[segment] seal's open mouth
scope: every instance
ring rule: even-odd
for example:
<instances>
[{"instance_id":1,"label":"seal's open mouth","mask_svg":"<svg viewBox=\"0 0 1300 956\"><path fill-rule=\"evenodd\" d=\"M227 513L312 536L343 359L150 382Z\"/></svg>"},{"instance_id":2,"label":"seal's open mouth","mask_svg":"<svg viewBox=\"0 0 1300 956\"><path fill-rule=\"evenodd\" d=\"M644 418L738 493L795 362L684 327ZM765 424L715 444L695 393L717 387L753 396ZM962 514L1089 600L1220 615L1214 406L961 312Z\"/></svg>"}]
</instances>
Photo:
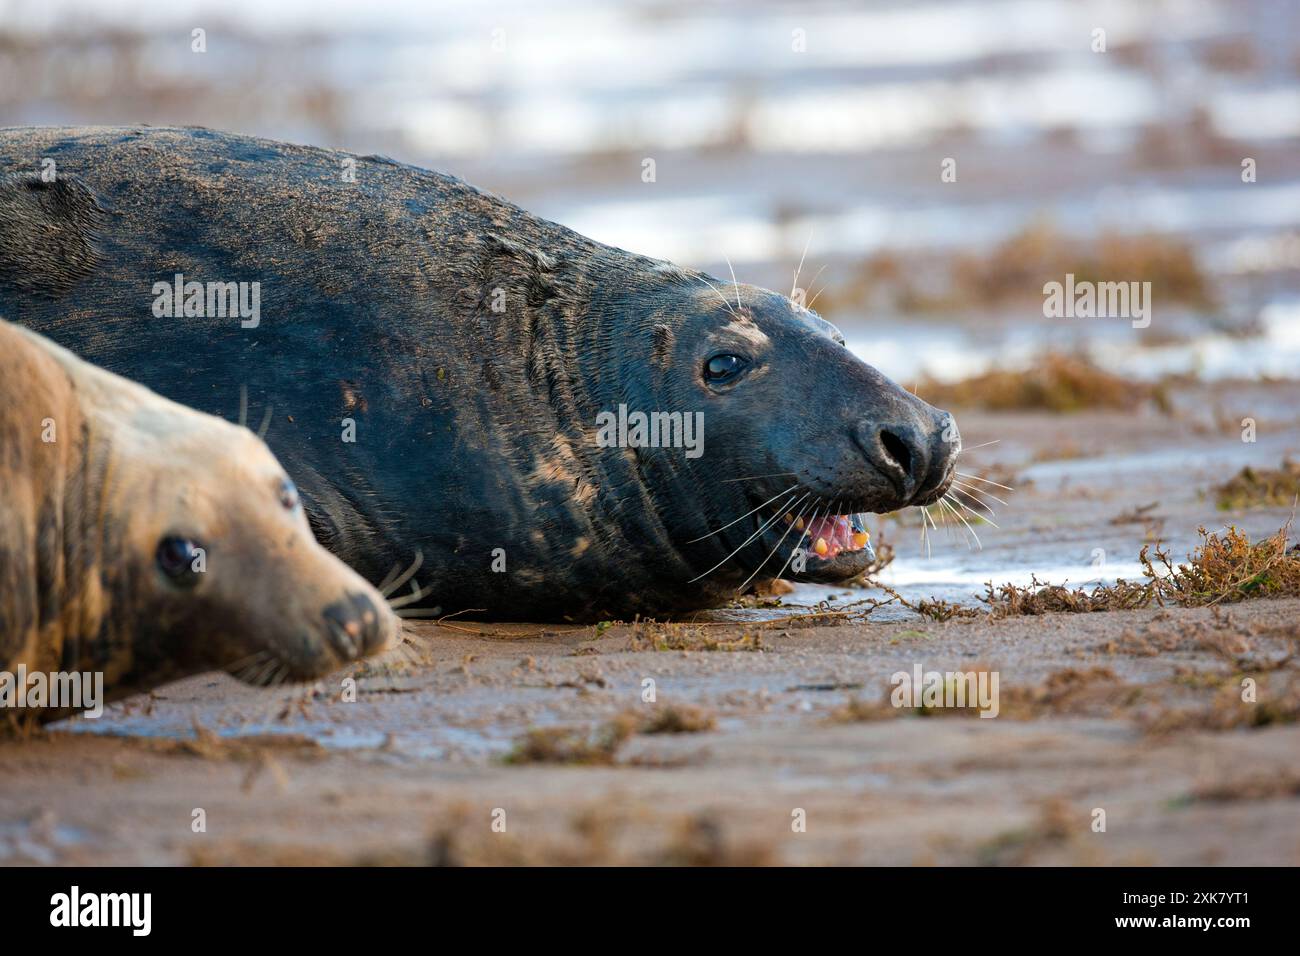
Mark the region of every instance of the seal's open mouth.
<instances>
[{"instance_id":1,"label":"seal's open mouth","mask_svg":"<svg viewBox=\"0 0 1300 956\"><path fill-rule=\"evenodd\" d=\"M803 519L796 519L788 512L784 519L787 524L794 523L796 532L804 532L798 543L806 551L824 560L832 560L844 552L869 551L874 558L869 534L866 530L860 514L840 515L814 519L804 527Z\"/></svg>"},{"instance_id":2,"label":"seal's open mouth","mask_svg":"<svg viewBox=\"0 0 1300 956\"><path fill-rule=\"evenodd\" d=\"M767 553L761 569L774 576L831 583L853 577L868 569L876 558L865 523L865 515L858 513L826 515L830 508L803 507L795 509L761 510L754 515L752 539Z\"/></svg>"}]
</instances>

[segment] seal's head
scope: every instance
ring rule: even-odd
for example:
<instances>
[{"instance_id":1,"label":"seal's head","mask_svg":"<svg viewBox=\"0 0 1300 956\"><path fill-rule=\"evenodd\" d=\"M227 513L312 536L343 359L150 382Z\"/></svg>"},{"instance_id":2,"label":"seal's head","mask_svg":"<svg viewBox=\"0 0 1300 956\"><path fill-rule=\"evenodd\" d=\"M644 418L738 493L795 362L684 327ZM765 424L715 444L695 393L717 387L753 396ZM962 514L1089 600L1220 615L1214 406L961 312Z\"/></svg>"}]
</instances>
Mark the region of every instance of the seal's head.
<instances>
[{"instance_id":1,"label":"seal's head","mask_svg":"<svg viewBox=\"0 0 1300 956\"><path fill-rule=\"evenodd\" d=\"M704 439L696 457L680 456L659 473L675 487L658 499L674 524L674 542L702 578L745 581L780 576L832 583L865 571L874 558L859 515L937 502L949 489L961 443L953 417L910 394L848 350L843 335L829 322L783 295L749 286L724 285L702 278L684 288L688 299L674 318L662 312L650 332L651 375L644 385L653 391L653 407L701 411Z\"/></svg>"},{"instance_id":2,"label":"seal's head","mask_svg":"<svg viewBox=\"0 0 1300 956\"><path fill-rule=\"evenodd\" d=\"M264 443L248 430L168 401L144 388L90 365L34 333L0 322L0 344L10 349L15 400L29 399L33 407L14 415L14 434L32 435L22 452L36 513L35 611L17 608L19 658L59 664L63 670L103 671L110 698L218 667L257 685L317 678L357 658L379 652L396 640L401 624L377 590L315 541L293 483ZM34 416L50 428L44 439L22 423Z\"/></svg>"},{"instance_id":3,"label":"seal's head","mask_svg":"<svg viewBox=\"0 0 1300 956\"><path fill-rule=\"evenodd\" d=\"M129 568L129 581L123 581L137 614L135 651L197 671L219 666L247 682L262 684L315 679L356 659L382 651L395 641L400 624L378 591L319 545L311 533L296 487L264 444L246 429L179 410L155 408L139 412L132 422L135 441L159 442L137 474L120 476L127 499L137 503L122 518L120 547Z\"/></svg>"}]
</instances>

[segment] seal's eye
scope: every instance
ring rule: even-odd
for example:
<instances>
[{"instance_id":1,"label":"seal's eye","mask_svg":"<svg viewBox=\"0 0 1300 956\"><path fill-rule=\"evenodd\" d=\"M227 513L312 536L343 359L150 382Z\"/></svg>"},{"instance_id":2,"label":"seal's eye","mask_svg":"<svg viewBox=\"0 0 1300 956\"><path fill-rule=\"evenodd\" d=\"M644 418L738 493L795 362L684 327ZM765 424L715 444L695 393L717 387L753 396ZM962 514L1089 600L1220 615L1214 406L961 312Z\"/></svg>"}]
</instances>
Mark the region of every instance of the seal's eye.
<instances>
[{"instance_id":1,"label":"seal's eye","mask_svg":"<svg viewBox=\"0 0 1300 956\"><path fill-rule=\"evenodd\" d=\"M195 541L173 536L165 537L159 544L156 553L156 562L163 574L179 587L191 587L197 582L199 573L198 560L202 554L202 549Z\"/></svg>"},{"instance_id":2,"label":"seal's eye","mask_svg":"<svg viewBox=\"0 0 1300 956\"><path fill-rule=\"evenodd\" d=\"M298 491L293 482L285 478L281 484L279 492L279 500L282 506L287 510L291 511L296 510L300 503L300 499Z\"/></svg>"},{"instance_id":3,"label":"seal's eye","mask_svg":"<svg viewBox=\"0 0 1300 956\"><path fill-rule=\"evenodd\" d=\"M706 363L704 369L704 379L711 384L724 384L737 378L749 363L746 359L734 354L721 354L711 357Z\"/></svg>"}]
</instances>

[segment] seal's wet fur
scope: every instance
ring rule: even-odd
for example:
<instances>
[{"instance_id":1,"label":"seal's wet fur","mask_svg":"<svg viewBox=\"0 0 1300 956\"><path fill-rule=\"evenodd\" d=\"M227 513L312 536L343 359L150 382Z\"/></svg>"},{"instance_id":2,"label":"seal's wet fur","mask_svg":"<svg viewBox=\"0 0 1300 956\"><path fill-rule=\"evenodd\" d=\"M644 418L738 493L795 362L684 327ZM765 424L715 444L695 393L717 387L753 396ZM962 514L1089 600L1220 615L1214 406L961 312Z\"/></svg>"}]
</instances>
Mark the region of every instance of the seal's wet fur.
<instances>
[{"instance_id":1,"label":"seal's wet fur","mask_svg":"<svg viewBox=\"0 0 1300 956\"><path fill-rule=\"evenodd\" d=\"M195 408L229 414L241 384L276 416L267 441L302 489L313 526L324 544L372 580L421 551L430 604L497 617L587 619L715 607L756 571L758 580L778 573L787 555L746 520L717 531L795 481L825 510L884 511L937 498L947 486L957 445L950 421L848 353L831 325L782 296L710 277L594 242L451 177L387 160L194 129L15 129L0 131L0 168L9 173L0 192L0 310L121 374ZM624 404L631 410L705 413L705 454L692 462L677 448L604 448L595 441L597 416ZM179 273L188 281L261 282L261 324L245 330L237 319L153 317L151 288ZM750 370L735 388L711 389L701 376L710 352L744 349ZM811 558L805 577L836 581L857 572L866 561L847 554L830 563ZM54 159L62 184L53 195L33 183L42 159ZM908 448L901 465L880 442L883 428ZM356 422L356 443L340 441L343 419Z\"/></svg>"},{"instance_id":2,"label":"seal's wet fur","mask_svg":"<svg viewBox=\"0 0 1300 956\"><path fill-rule=\"evenodd\" d=\"M395 639L399 623L375 590L313 540L302 512L285 493L284 473L266 447L249 431L178 405L86 363L28 330L0 320L0 669L13 675L21 664L32 674L101 672L108 701L204 670L227 668L256 683L319 677L363 653L374 653ZM159 543L172 535L202 542L206 567L180 588L155 565ZM59 716L62 710L46 710L41 719Z\"/></svg>"}]
</instances>

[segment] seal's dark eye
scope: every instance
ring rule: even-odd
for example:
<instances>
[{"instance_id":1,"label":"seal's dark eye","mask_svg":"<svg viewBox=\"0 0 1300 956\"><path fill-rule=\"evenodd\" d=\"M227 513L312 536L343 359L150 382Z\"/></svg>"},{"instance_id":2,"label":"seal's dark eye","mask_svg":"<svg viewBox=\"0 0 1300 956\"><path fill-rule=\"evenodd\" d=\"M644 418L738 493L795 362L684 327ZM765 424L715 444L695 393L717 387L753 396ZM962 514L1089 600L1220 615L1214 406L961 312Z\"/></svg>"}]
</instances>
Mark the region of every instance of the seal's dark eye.
<instances>
[{"instance_id":1,"label":"seal's dark eye","mask_svg":"<svg viewBox=\"0 0 1300 956\"><path fill-rule=\"evenodd\" d=\"M299 492L293 482L286 478L283 481L280 487L279 496L280 503L286 510L293 511L299 506L300 502Z\"/></svg>"},{"instance_id":2,"label":"seal's dark eye","mask_svg":"<svg viewBox=\"0 0 1300 956\"><path fill-rule=\"evenodd\" d=\"M735 379L748 364L747 360L734 354L722 354L711 357L705 364L704 375L705 380L714 384L721 384Z\"/></svg>"},{"instance_id":3,"label":"seal's dark eye","mask_svg":"<svg viewBox=\"0 0 1300 956\"><path fill-rule=\"evenodd\" d=\"M201 569L203 550L195 541L170 535L159 543L156 553L156 562L163 574L179 587L191 587L196 583Z\"/></svg>"}]
</instances>

